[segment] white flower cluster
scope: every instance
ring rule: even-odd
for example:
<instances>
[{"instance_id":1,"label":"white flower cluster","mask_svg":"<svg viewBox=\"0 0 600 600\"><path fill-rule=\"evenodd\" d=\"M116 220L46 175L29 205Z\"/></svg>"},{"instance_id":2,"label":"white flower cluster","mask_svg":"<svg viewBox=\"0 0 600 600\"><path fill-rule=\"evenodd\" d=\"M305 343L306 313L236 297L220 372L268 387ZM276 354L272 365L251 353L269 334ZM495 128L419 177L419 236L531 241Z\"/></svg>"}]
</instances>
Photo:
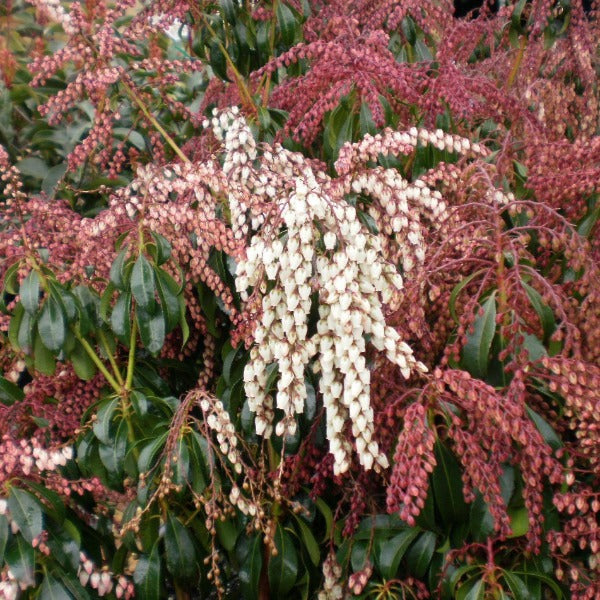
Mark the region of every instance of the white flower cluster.
<instances>
[{"instance_id":1,"label":"white flower cluster","mask_svg":"<svg viewBox=\"0 0 600 600\"><path fill-rule=\"evenodd\" d=\"M67 35L75 35L77 32L77 28L73 25L71 17L64 9L60 0L29 0L35 6L51 20L60 23Z\"/></svg>"},{"instance_id":2,"label":"white flower cluster","mask_svg":"<svg viewBox=\"0 0 600 600\"><path fill-rule=\"evenodd\" d=\"M413 183L408 182L396 170L379 168L362 171L347 182L346 191L370 196L373 201L369 207L369 213L375 221L384 241L394 236L398 254L396 255L387 247L388 253L393 260L400 262L405 273L410 272L417 264L421 264L425 257L425 244L422 233L423 229L422 218L427 219L434 227L439 227L447 217L447 207L439 191L430 189L424 182L418 179Z\"/></svg>"},{"instance_id":3,"label":"white flower cluster","mask_svg":"<svg viewBox=\"0 0 600 600\"><path fill-rule=\"evenodd\" d=\"M41 471L51 471L55 470L59 467L66 465L67 461L72 459L73 455L73 451L72 447L65 447L55 450L47 450L38 446L31 446L23 440L21 443L22 452L19 456L19 462L25 475L29 475L34 467Z\"/></svg>"},{"instance_id":4,"label":"white flower cluster","mask_svg":"<svg viewBox=\"0 0 600 600\"><path fill-rule=\"evenodd\" d=\"M410 154L420 143L424 145L432 145L438 149L456 153L467 156L485 156L489 153L486 147L462 137L446 133L440 129L433 131L413 127L406 131L400 132L387 128L381 133L374 136L369 134L365 135L363 139L358 142L344 144L340 150L335 166L338 174L343 175L349 172L358 166L377 159L379 155L386 156L390 154Z\"/></svg>"},{"instance_id":5,"label":"white flower cluster","mask_svg":"<svg viewBox=\"0 0 600 600\"><path fill-rule=\"evenodd\" d=\"M14 574L10 568L8 568L1 573L0 588L0 600L15 600L19 597L20 591L26 589L27 585L23 583L18 582Z\"/></svg>"},{"instance_id":6,"label":"white flower cluster","mask_svg":"<svg viewBox=\"0 0 600 600\"><path fill-rule=\"evenodd\" d=\"M221 401L208 395L204 395L199 401L200 406L205 416L205 421L209 428L215 432L221 453L226 456L233 466L236 473L241 474L242 470L242 465L240 455L237 446L237 437L235 431L235 427L231 421L229 413L225 409Z\"/></svg>"},{"instance_id":7,"label":"white flower cluster","mask_svg":"<svg viewBox=\"0 0 600 600\"><path fill-rule=\"evenodd\" d=\"M388 462L373 436L373 411L370 404L370 373L365 360L366 339L398 366L407 378L413 369L424 371L425 367L416 361L409 346L401 341L398 333L385 322L383 305L392 301L402 288L402 280L395 268L383 259L380 238L369 233L359 220L356 209L346 201L343 189L313 170L306 159L280 148L266 148L259 167L250 160L235 159L235 165L243 164L249 171L243 176L243 169L231 169L231 177L242 176L238 186L231 182L232 195L250 181L252 186L243 188L245 194L260 194L259 203L270 202L266 220L253 236L245 257L236 267L236 288L245 300L249 286L262 294L262 315L254 334L255 344L244 372L244 383L250 409L255 412L256 433L267 437L272 434L276 407L284 413L274 430L277 435L293 435L296 428L296 415L303 412L306 399L305 370L316 355L315 368L321 371L320 388L326 412L326 426L336 474L349 469L354 444L360 462L365 469L387 468ZM243 153L242 146L233 144L226 128L227 123L246 142L252 135L242 119L230 112L212 119L215 134L225 142L225 165L232 164L230 150L235 157ZM308 331L312 302L318 299L319 317L315 331ZM279 372L275 400L271 393L269 375L276 366ZM255 146L250 144L252 160L255 156Z\"/></svg>"},{"instance_id":8,"label":"white flower cluster","mask_svg":"<svg viewBox=\"0 0 600 600\"><path fill-rule=\"evenodd\" d=\"M247 216L248 206L246 199L247 193L246 189L249 185L249 179L251 175L252 163L255 159L257 154L257 149L255 140L244 121L238 117L238 107L233 107L229 111L219 113L216 108L213 112L214 118L203 122L204 127L212 126L215 136L223 141L227 152L223 166L223 173L236 175L230 179L229 207L231 215L231 224L235 237L239 239L245 236L248 232Z\"/></svg>"},{"instance_id":9,"label":"white flower cluster","mask_svg":"<svg viewBox=\"0 0 600 600\"><path fill-rule=\"evenodd\" d=\"M324 579L322 587L317 596L318 600L342 600L345 596L343 588L340 582L342 574L342 567L337 561L335 553L331 552L323 563L323 567L322 567Z\"/></svg>"},{"instance_id":10,"label":"white flower cluster","mask_svg":"<svg viewBox=\"0 0 600 600\"><path fill-rule=\"evenodd\" d=\"M105 568L99 571L90 559L82 552L80 552L80 565L78 571L78 575L81 585L85 586L89 584L97 593L101 597L110 593L114 589L116 598L129 598L133 596L133 585L125 576L119 576L116 586L114 585L113 580L114 574Z\"/></svg>"}]
</instances>

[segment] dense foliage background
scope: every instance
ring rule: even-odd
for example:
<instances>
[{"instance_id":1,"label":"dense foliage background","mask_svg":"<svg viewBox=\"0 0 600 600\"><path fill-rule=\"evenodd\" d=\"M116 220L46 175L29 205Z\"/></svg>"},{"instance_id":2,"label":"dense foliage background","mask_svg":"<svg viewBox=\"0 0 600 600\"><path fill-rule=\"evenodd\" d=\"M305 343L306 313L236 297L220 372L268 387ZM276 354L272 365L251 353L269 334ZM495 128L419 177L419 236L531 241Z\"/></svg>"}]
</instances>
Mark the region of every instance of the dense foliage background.
<instances>
[{"instance_id":1,"label":"dense foliage background","mask_svg":"<svg viewBox=\"0 0 600 600\"><path fill-rule=\"evenodd\" d=\"M447 0L275 0L271 2L176 0L6 0L0 8L0 168L3 218L0 227L0 436L0 598L330 598L498 600L593 599L600 597L600 324L598 3L540 0L485 5L476 13L458 19Z\"/></svg>"}]
</instances>

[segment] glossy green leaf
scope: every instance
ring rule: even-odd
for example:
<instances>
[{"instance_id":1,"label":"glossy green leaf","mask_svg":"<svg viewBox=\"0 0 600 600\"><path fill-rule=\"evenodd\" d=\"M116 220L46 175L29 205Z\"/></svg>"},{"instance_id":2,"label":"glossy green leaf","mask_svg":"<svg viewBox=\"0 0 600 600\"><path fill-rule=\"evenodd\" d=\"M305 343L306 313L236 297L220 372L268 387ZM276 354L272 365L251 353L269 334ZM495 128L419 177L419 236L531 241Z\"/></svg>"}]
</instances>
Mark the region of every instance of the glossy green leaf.
<instances>
[{"instance_id":1,"label":"glossy green leaf","mask_svg":"<svg viewBox=\"0 0 600 600\"><path fill-rule=\"evenodd\" d=\"M377 128L373 118L371 110L369 106L365 101L361 105L359 116L359 122L360 132L362 136L367 135L365 134L375 135L377 131Z\"/></svg>"},{"instance_id":2,"label":"glossy green leaf","mask_svg":"<svg viewBox=\"0 0 600 600\"><path fill-rule=\"evenodd\" d=\"M153 268L144 255L140 254L133 267L131 274L131 290L138 306L151 313L155 306L155 294L156 288Z\"/></svg>"},{"instance_id":3,"label":"glossy green leaf","mask_svg":"<svg viewBox=\"0 0 600 600\"><path fill-rule=\"evenodd\" d=\"M34 358L34 367L37 372L47 375L52 375L55 373L56 363L56 359L54 355L46 346L43 342L38 330L34 338L34 346L33 350Z\"/></svg>"},{"instance_id":4,"label":"glossy green leaf","mask_svg":"<svg viewBox=\"0 0 600 600\"><path fill-rule=\"evenodd\" d=\"M262 566L262 544L260 535L254 534L251 538L249 544L249 550L239 570L239 577L244 598L248 600L254 600L258 598L259 583Z\"/></svg>"},{"instance_id":5,"label":"glossy green leaf","mask_svg":"<svg viewBox=\"0 0 600 600\"><path fill-rule=\"evenodd\" d=\"M44 161L37 157L28 157L19 161L16 166L20 172L24 175L38 179L44 179L48 172L48 167Z\"/></svg>"},{"instance_id":6,"label":"glossy green leaf","mask_svg":"<svg viewBox=\"0 0 600 600\"><path fill-rule=\"evenodd\" d=\"M119 403L119 398L114 398L109 400L104 401L99 408L93 426L94 435L104 444L110 444L112 439L111 432L111 426L114 415Z\"/></svg>"},{"instance_id":7,"label":"glossy green leaf","mask_svg":"<svg viewBox=\"0 0 600 600\"><path fill-rule=\"evenodd\" d=\"M320 552L319 545L311 530L301 517L293 513L292 513L296 521L303 546L307 553L313 565L318 566L320 559Z\"/></svg>"},{"instance_id":8,"label":"glossy green leaf","mask_svg":"<svg viewBox=\"0 0 600 600\"><path fill-rule=\"evenodd\" d=\"M164 314L159 310L154 314L150 314L139 307L136 310L136 317L141 340L146 349L153 354L157 353L163 346L166 333Z\"/></svg>"},{"instance_id":9,"label":"glossy green leaf","mask_svg":"<svg viewBox=\"0 0 600 600\"><path fill-rule=\"evenodd\" d=\"M138 462L138 469L140 473L146 473L153 467L158 453L163 447L166 441L169 432L167 432L154 439L146 445L143 448L139 455Z\"/></svg>"},{"instance_id":10,"label":"glossy green leaf","mask_svg":"<svg viewBox=\"0 0 600 600\"><path fill-rule=\"evenodd\" d=\"M462 487L461 469L454 455L441 443L437 442L435 446L435 455L437 463L432 475L432 482L436 506L446 526L467 520L468 515L468 508L464 498Z\"/></svg>"},{"instance_id":11,"label":"glossy green leaf","mask_svg":"<svg viewBox=\"0 0 600 600\"><path fill-rule=\"evenodd\" d=\"M88 381L94 377L97 371L97 367L80 342L78 340L75 344L74 348L69 357L69 358L78 377L83 380Z\"/></svg>"},{"instance_id":12,"label":"glossy green leaf","mask_svg":"<svg viewBox=\"0 0 600 600\"><path fill-rule=\"evenodd\" d=\"M5 561L11 569L12 573L16 580L31 587L35 583L34 574L35 554L33 548L21 535L14 536L5 553Z\"/></svg>"},{"instance_id":13,"label":"glossy green leaf","mask_svg":"<svg viewBox=\"0 0 600 600\"><path fill-rule=\"evenodd\" d=\"M425 574L430 563L436 546L436 536L434 532L427 531L422 534L411 547L406 554L407 564L409 571L417 577L422 578Z\"/></svg>"},{"instance_id":14,"label":"glossy green leaf","mask_svg":"<svg viewBox=\"0 0 600 600\"><path fill-rule=\"evenodd\" d=\"M124 290L128 287L125 275L125 262L128 257L128 248L124 247L119 253L111 266L109 275L110 281L116 289Z\"/></svg>"},{"instance_id":15,"label":"glossy green leaf","mask_svg":"<svg viewBox=\"0 0 600 600\"><path fill-rule=\"evenodd\" d=\"M555 317L553 311L543 299L541 295L534 288L521 280L521 284L525 290L534 309L539 317L544 333L544 340L547 341L554 331L556 327Z\"/></svg>"},{"instance_id":16,"label":"glossy green leaf","mask_svg":"<svg viewBox=\"0 0 600 600\"><path fill-rule=\"evenodd\" d=\"M10 381L0 376L0 402L6 406L10 406L16 402L22 401L24 397L24 393L22 389Z\"/></svg>"},{"instance_id":17,"label":"glossy green leaf","mask_svg":"<svg viewBox=\"0 0 600 600\"><path fill-rule=\"evenodd\" d=\"M40 291L40 281L37 272L32 270L23 281L21 284L19 292L20 298L24 308L28 313L33 314L37 313L39 307Z\"/></svg>"},{"instance_id":18,"label":"glossy green leaf","mask_svg":"<svg viewBox=\"0 0 600 600\"><path fill-rule=\"evenodd\" d=\"M294 42L296 26L296 20L292 11L287 5L280 1L277 4L277 8L276 12L277 16L277 20L283 43L287 46L291 46Z\"/></svg>"},{"instance_id":19,"label":"glossy green leaf","mask_svg":"<svg viewBox=\"0 0 600 600\"><path fill-rule=\"evenodd\" d=\"M230 519L226 519L225 521L216 521L215 526L219 541L225 550L230 551L234 549L239 532L236 523Z\"/></svg>"},{"instance_id":20,"label":"glossy green leaf","mask_svg":"<svg viewBox=\"0 0 600 600\"><path fill-rule=\"evenodd\" d=\"M517 575L509 571L504 571L502 575L503 579L508 585L514 600L534 600L528 589L524 581Z\"/></svg>"},{"instance_id":21,"label":"glossy green leaf","mask_svg":"<svg viewBox=\"0 0 600 600\"><path fill-rule=\"evenodd\" d=\"M467 342L463 349L463 362L466 369L474 376L479 378L483 378L487 375L488 365L490 357L490 351L496 328L496 306L495 293L492 293L484 302L482 306L482 313L477 316L473 324L473 331L467 335Z\"/></svg>"},{"instance_id":22,"label":"glossy green leaf","mask_svg":"<svg viewBox=\"0 0 600 600\"><path fill-rule=\"evenodd\" d=\"M161 269L156 267L155 272L157 287L162 309L166 324L167 331L171 331L180 321L180 311L179 300L177 296L173 291L167 277L170 277Z\"/></svg>"},{"instance_id":23,"label":"glossy green leaf","mask_svg":"<svg viewBox=\"0 0 600 600\"><path fill-rule=\"evenodd\" d=\"M4 515L0 515L0 564L4 564L4 559L5 551L8 541L10 533L9 532L9 527L7 517Z\"/></svg>"},{"instance_id":24,"label":"glossy green leaf","mask_svg":"<svg viewBox=\"0 0 600 600\"><path fill-rule=\"evenodd\" d=\"M131 304L132 300L130 292L123 292L118 297L111 314L110 322L113 332L120 338L128 343L131 332Z\"/></svg>"},{"instance_id":25,"label":"glossy green leaf","mask_svg":"<svg viewBox=\"0 0 600 600\"><path fill-rule=\"evenodd\" d=\"M378 540L376 556L379 570L383 577L387 579L394 578L398 571L400 563L406 552L411 544L420 533L419 528L411 528L403 531L390 539L384 538Z\"/></svg>"},{"instance_id":26,"label":"glossy green leaf","mask_svg":"<svg viewBox=\"0 0 600 600\"><path fill-rule=\"evenodd\" d=\"M16 347L21 349L27 354L31 353L33 345L34 337L33 337L35 325L35 318L23 310L19 320L19 326L17 334L17 340ZM9 330L9 340L10 338L10 332Z\"/></svg>"},{"instance_id":27,"label":"glossy green leaf","mask_svg":"<svg viewBox=\"0 0 600 600\"><path fill-rule=\"evenodd\" d=\"M19 292L18 278L19 270L21 266L21 262L17 261L5 270L4 275L3 282L3 286L5 291L12 295L17 295Z\"/></svg>"},{"instance_id":28,"label":"glossy green leaf","mask_svg":"<svg viewBox=\"0 0 600 600\"><path fill-rule=\"evenodd\" d=\"M18 526L21 533L27 542L31 543L33 539L39 536L43 529L43 514L39 502L29 493L13 486L10 490L8 498L8 508L10 512L11 518Z\"/></svg>"},{"instance_id":29,"label":"glossy green leaf","mask_svg":"<svg viewBox=\"0 0 600 600\"><path fill-rule=\"evenodd\" d=\"M65 341L67 331L67 327L65 315L61 306L55 297L50 297L45 302L40 315L38 323L38 330L45 346L50 350L57 351L61 349Z\"/></svg>"},{"instance_id":30,"label":"glossy green leaf","mask_svg":"<svg viewBox=\"0 0 600 600\"><path fill-rule=\"evenodd\" d=\"M100 458L109 473L119 477L122 474L124 461L127 450L127 445L128 435L127 424L125 420L120 420L116 430L112 438L108 444L102 443L98 447Z\"/></svg>"},{"instance_id":31,"label":"glossy green leaf","mask_svg":"<svg viewBox=\"0 0 600 600\"><path fill-rule=\"evenodd\" d=\"M44 579L38 596L39 600L72 600L73 596L67 591L61 582L48 575L46 575Z\"/></svg>"},{"instance_id":32,"label":"glossy green leaf","mask_svg":"<svg viewBox=\"0 0 600 600\"><path fill-rule=\"evenodd\" d=\"M232 24L236 23L236 2L233 0L219 0L219 5L221 9L224 19L228 22Z\"/></svg>"},{"instance_id":33,"label":"glossy green leaf","mask_svg":"<svg viewBox=\"0 0 600 600\"><path fill-rule=\"evenodd\" d=\"M225 81L229 81L227 74L227 65L226 58L216 40L214 40L209 44L210 52L210 65L216 75L221 79Z\"/></svg>"},{"instance_id":34,"label":"glossy green leaf","mask_svg":"<svg viewBox=\"0 0 600 600\"><path fill-rule=\"evenodd\" d=\"M563 443L560 437L547 421L541 416L527 405L526 409L528 415L534 423L536 427L543 437L547 444L551 446L555 450L563 446Z\"/></svg>"},{"instance_id":35,"label":"glossy green leaf","mask_svg":"<svg viewBox=\"0 0 600 600\"><path fill-rule=\"evenodd\" d=\"M65 517L65 505L58 493L45 486L28 479L23 481L24 484L35 493L38 498L43 502L44 508L44 513L52 518L53 520L62 525Z\"/></svg>"},{"instance_id":36,"label":"glossy green leaf","mask_svg":"<svg viewBox=\"0 0 600 600\"><path fill-rule=\"evenodd\" d=\"M296 581L298 573L298 556L291 537L280 524L276 530L274 540L278 553L270 558L268 568L268 576L271 589L277 597L283 597L291 590Z\"/></svg>"},{"instance_id":37,"label":"glossy green leaf","mask_svg":"<svg viewBox=\"0 0 600 600\"><path fill-rule=\"evenodd\" d=\"M150 232L153 238L156 246L156 264L159 265L163 264L170 258L172 249L170 242L166 238L159 234L155 232Z\"/></svg>"},{"instance_id":38,"label":"glossy green leaf","mask_svg":"<svg viewBox=\"0 0 600 600\"><path fill-rule=\"evenodd\" d=\"M67 170L68 165L65 161L49 169L41 184L42 191L48 195L52 199L55 195L57 185L63 178Z\"/></svg>"},{"instance_id":39,"label":"glossy green leaf","mask_svg":"<svg viewBox=\"0 0 600 600\"><path fill-rule=\"evenodd\" d=\"M196 575L198 566L195 547L190 532L173 513L169 511L167 515L165 534L164 540L165 544L167 568L176 579L191 579Z\"/></svg>"},{"instance_id":40,"label":"glossy green leaf","mask_svg":"<svg viewBox=\"0 0 600 600\"><path fill-rule=\"evenodd\" d=\"M509 509L510 525L512 532L508 537L511 538L523 536L529 531L529 515L527 509L524 507L513 509Z\"/></svg>"},{"instance_id":41,"label":"glossy green leaf","mask_svg":"<svg viewBox=\"0 0 600 600\"><path fill-rule=\"evenodd\" d=\"M138 597L148 600L158 600L161 596L161 564L159 546L159 540L157 540L154 545L149 555L141 555L138 560L135 570L133 574L133 579Z\"/></svg>"},{"instance_id":42,"label":"glossy green leaf","mask_svg":"<svg viewBox=\"0 0 600 600\"><path fill-rule=\"evenodd\" d=\"M485 585L483 580L479 578L474 585L466 584L460 587L457 594L457 600L484 600L485 592Z\"/></svg>"}]
</instances>

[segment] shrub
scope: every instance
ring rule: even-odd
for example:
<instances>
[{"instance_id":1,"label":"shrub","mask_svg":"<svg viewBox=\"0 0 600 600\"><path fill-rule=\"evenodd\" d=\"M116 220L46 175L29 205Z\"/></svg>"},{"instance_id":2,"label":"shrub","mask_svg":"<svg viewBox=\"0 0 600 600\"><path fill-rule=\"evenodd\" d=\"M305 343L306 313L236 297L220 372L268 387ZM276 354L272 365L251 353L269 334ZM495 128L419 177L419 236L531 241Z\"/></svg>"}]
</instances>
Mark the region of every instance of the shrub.
<instances>
[{"instance_id":1,"label":"shrub","mask_svg":"<svg viewBox=\"0 0 600 600\"><path fill-rule=\"evenodd\" d=\"M267 3L105 0L12 0L3 9L0 172L2 182L0 364L0 594L3 598L325 598L592 599L600 595L600 470L600 287L598 229L598 6L573 2L516 2L458 19L446 1Z\"/></svg>"}]
</instances>

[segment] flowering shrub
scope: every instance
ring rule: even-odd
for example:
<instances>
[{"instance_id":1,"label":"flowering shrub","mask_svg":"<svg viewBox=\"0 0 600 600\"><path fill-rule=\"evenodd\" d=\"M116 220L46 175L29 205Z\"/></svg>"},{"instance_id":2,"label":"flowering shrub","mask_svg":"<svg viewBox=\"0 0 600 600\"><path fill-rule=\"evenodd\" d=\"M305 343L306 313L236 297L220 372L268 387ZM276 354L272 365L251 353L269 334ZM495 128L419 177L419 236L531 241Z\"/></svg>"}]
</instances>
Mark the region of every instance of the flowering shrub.
<instances>
[{"instance_id":1,"label":"flowering shrub","mask_svg":"<svg viewBox=\"0 0 600 600\"><path fill-rule=\"evenodd\" d=\"M600 596L600 285L598 229L598 10L596 2L510 2L457 19L447 1L200 2L187 0L115 1L10 0L0 10L0 174L3 218L0 227L0 598L334 598L591 600Z\"/></svg>"}]
</instances>

